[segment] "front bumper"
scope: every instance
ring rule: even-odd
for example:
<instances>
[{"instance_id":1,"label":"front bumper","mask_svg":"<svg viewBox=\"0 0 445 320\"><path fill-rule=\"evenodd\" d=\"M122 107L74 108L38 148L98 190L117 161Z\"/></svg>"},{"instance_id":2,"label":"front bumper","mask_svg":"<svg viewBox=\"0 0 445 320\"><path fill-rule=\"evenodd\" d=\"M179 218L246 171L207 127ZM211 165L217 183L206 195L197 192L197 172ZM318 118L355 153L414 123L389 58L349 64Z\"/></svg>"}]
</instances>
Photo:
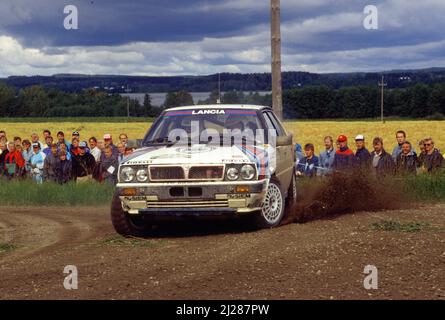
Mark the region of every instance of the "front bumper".
<instances>
[{"instance_id":1,"label":"front bumper","mask_svg":"<svg viewBox=\"0 0 445 320\"><path fill-rule=\"evenodd\" d=\"M119 196L124 210L130 214L139 214L149 216L170 216L174 217L187 216L235 216L258 211L261 209L268 183L267 179L257 181L247 181L228 182L224 181L216 182L197 182L128 184L121 183L117 185L117 193Z\"/></svg>"}]
</instances>

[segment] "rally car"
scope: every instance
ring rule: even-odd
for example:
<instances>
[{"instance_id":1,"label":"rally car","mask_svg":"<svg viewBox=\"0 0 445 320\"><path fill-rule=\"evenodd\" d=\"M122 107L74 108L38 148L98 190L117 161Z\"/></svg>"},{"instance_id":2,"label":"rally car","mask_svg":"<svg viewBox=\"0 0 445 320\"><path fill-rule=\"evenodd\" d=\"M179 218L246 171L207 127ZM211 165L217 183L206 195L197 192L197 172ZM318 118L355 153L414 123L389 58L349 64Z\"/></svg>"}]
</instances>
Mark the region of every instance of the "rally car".
<instances>
[{"instance_id":1,"label":"rally car","mask_svg":"<svg viewBox=\"0 0 445 320\"><path fill-rule=\"evenodd\" d=\"M284 217L295 204L297 193L294 167L295 161L295 154L293 150L292 135L288 134L270 107L245 105L206 105L173 108L165 110L154 122L137 150L122 162L118 171L118 181L112 202L111 213L112 222L116 231L124 236L141 236L155 223L168 219L235 217L250 216L253 224L261 229L280 225Z\"/></svg>"}]
</instances>

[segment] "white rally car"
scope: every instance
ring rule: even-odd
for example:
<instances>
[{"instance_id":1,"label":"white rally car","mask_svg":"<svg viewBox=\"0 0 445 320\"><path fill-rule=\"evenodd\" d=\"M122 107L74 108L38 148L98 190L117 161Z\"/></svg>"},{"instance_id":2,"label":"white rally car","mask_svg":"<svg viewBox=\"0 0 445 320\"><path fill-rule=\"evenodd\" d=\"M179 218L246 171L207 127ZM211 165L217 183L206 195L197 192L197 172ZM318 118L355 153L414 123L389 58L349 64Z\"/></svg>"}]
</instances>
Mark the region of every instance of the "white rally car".
<instances>
[{"instance_id":1,"label":"white rally car","mask_svg":"<svg viewBox=\"0 0 445 320\"><path fill-rule=\"evenodd\" d=\"M295 155L293 151L292 136L288 134L270 107L243 105L208 105L173 108L166 110L157 118L141 143L141 148L126 158L119 168L116 190L112 203L111 214L112 222L117 232L123 235L143 235L152 224L167 219L172 219L227 216L237 217L249 214L253 217L252 221L259 227L274 227L280 224L287 210L291 210L296 200L296 181L294 171Z\"/></svg>"}]
</instances>

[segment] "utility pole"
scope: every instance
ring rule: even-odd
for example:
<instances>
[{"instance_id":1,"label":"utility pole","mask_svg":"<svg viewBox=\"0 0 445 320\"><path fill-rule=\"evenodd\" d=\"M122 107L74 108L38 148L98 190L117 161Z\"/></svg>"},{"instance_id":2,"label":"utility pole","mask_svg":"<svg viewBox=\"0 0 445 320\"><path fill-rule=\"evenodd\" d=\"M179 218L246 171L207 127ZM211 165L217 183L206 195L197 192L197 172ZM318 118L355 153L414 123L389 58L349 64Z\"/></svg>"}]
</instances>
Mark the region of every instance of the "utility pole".
<instances>
[{"instance_id":1,"label":"utility pole","mask_svg":"<svg viewBox=\"0 0 445 320\"><path fill-rule=\"evenodd\" d=\"M218 73L218 95L217 104L221 104L221 82L220 73Z\"/></svg>"},{"instance_id":2,"label":"utility pole","mask_svg":"<svg viewBox=\"0 0 445 320\"><path fill-rule=\"evenodd\" d=\"M279 119L283 119L282 100L282 87L281 64L281 44L280 11L280 0L271 0L271 45L272 61L271 65L272 69L272 106L275 113Z\"/></svg>"},{"instance_id":3,"label":"utility pole","mask_svg":"<svg viewBox=\"0 0 445 320\"><path fill-rule=\"evenodd\" d=\"M384 118L384 87L387 86L387 83L384 82L384 75L382 75L382 79L381 82L378 83L379 87L381 87L381 119L382 123L385 123Z\"/></svg>"},{"instance_id":4,"label":"utility pole","mask_svg":"<svg viewBox=\"0 0 445 320\"><path fill-rule=\"evenodd\" d=\"M129 93L132 91L129 89L129 85L127 83L127 87L125 91L126 91L127 95L127 117L130 117L130 98Z\"/></svg>"}]
</instances>

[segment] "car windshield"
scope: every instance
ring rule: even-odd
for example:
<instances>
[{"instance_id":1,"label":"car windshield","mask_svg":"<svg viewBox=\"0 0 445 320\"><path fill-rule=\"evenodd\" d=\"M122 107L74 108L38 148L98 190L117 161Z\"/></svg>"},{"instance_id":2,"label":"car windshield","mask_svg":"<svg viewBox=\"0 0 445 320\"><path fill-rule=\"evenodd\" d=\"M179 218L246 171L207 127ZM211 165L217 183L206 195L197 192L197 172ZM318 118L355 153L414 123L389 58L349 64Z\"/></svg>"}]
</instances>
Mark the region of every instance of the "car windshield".
<instances>
[{"instance_id":1,"label":"car windshield","mask_svg":"<svg viewBox=\"0 0 445 320\"><path fill-rule=\"evenodd\" d=\"M204 143L216 143L215 139L220 143L228 139L233 143L258 140L256 136L257 130L262 128L261 122L255 110L231 109L192 109L190 110L168 111L161 115L161 117L150 129L144 140L144 145L187 143L185 144Z\"/></svg>"}]
</instances>

